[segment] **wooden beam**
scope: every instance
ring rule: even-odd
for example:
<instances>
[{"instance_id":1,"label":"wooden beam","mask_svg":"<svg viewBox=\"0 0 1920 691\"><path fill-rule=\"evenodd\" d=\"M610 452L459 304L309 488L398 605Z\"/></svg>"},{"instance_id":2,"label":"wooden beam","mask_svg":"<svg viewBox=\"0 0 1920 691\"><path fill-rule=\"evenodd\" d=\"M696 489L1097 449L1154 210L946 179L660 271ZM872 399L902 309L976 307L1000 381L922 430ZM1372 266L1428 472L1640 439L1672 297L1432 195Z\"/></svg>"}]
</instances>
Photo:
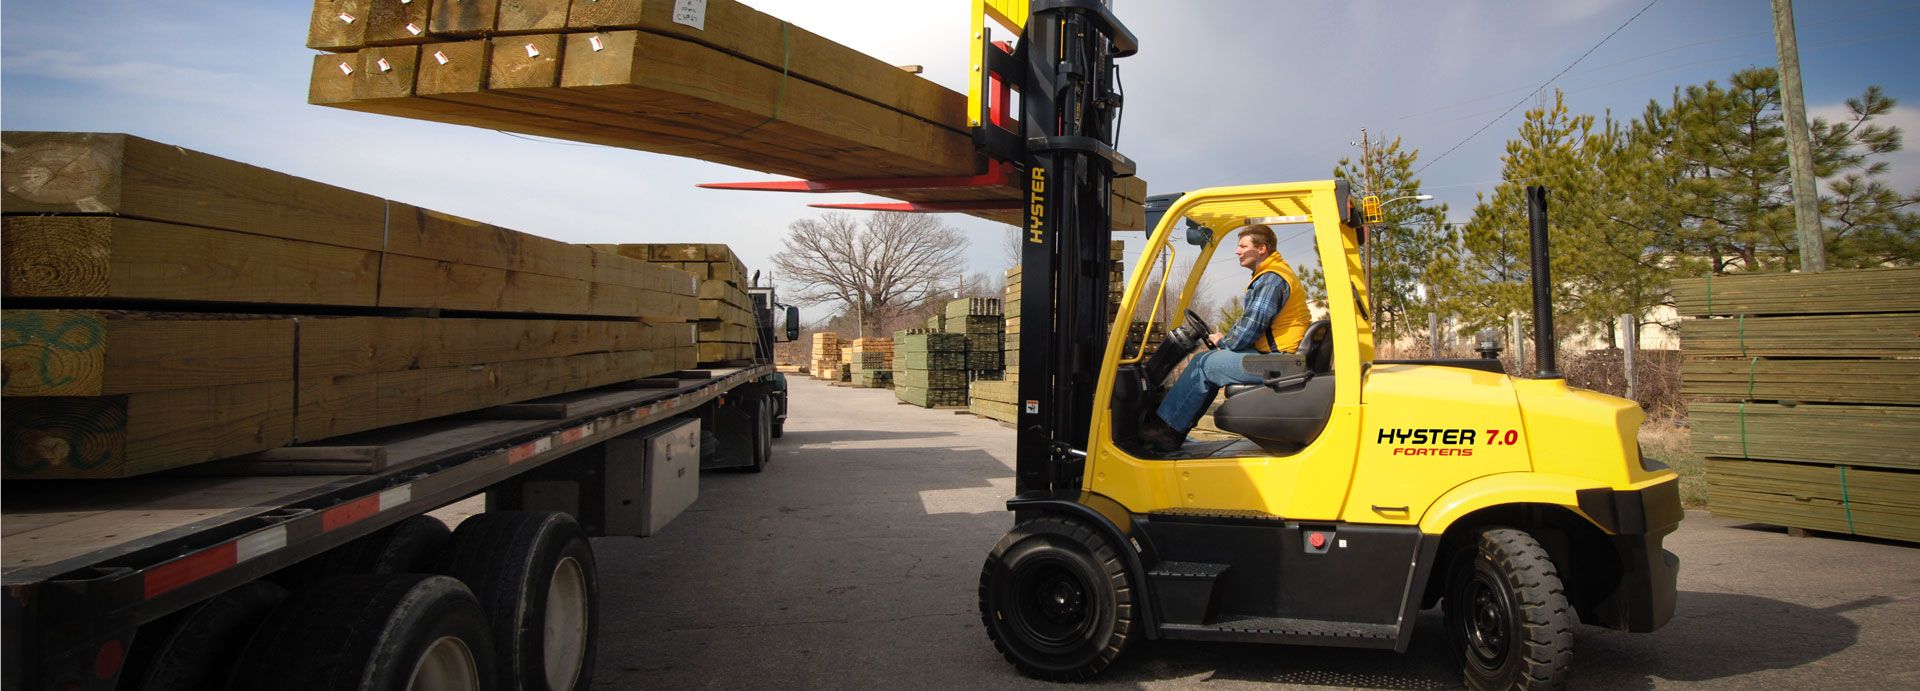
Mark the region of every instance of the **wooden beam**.
<instances>
[{"instance_id":1,"label":"wooden beam","mask_svg":"<svg viewBox=\"0 0 1920 691\"><path fill-rule=\"evenodd\" d=\"M197 152L122 134L67 133L10 131L0 134L5 146L0 202L7 214L78 214L122 216L372 250L380 250L386 204L379 198Z\"/></svg>"},{"instance_id":2,"label":"wooden beam","mask_svg":"<svg viewBox=\"0 0 1920 691\"><path fill-rule=\"evenodd\" d=\"M367 45L384 45L424 43L432 39L427 33L430 26L429 14L433 3L426 0L369 0L365 33Z\"/></svg>"},{"instance_id":3,"label":"wooden beam","mask_svg":"<svg viewBox=\"0 0 1920 691\"><path fill-rule=\"evenodd\" d=\"M141 299L373 306L377 298L380 254L374 251L127 218L83 216L9 216L4 219L4 264L0 276L6 298L43 297Z\"/></svg>"},{"instance_id":4,"label":"wooden beam","mask_svg":"<svg viewBox=\"0 0 1920 691\"><path fill-rule=\"evenodd\" d=\"M610 353L593 353L564 357L332 377L311 377L301 380L295 438L306 441L591 388L622 381L658 375L694 364L693 348L662 348Z\"/></svg>"},{"instance_id":5,"label":"wooden beam","mask_svg":"<svg viewBox=\"0 0 1920 691\"><path fill-rule=\"evenodd\" d=\"M1681 395L1688 398L1720 398L1746 400L1920 405L1920 359L1856 360L1798 359L1716 359L1686 358L1683 363Z\"/></svg>"},{"instance_id":6,"label":"wooden beam","mask_svg":"<svg viewBox=\"0 0 1920 691\"><path fill-rule=\"evenodd\" d=\"M503 32L550 32L564 29L567 23L568 0L499 0L498 29Z\"/></svg>"},{"instance_id":7,"label":"wooden beam","mask_svg":"<svg viewBox=\"0 0 1920 691\"><path fill-rule=\"evenodd\" d=\"M1757 403L1693 403L1688 407L1693 452L1704 456L1827 463L1920 471L1920 457L1912 451L1920 442L1920 408L1899 406L1831 405L1810 404L1793 406Z\"/></svg>"},{"instance_id":8,"label":"wooden beam","mask_svg":"<svg viewBox=\"0 0 1920 691\"><path fill-rule=\"evenodd\" d=\"M495 30L498 0L433 0L429 23L431 33L437 36L458 37L473 37L482 36Z\"/></svg>"},{"instance_id":9,"label":"wooden beam","mask_svg":"<svg viewBox=\"0 0 1920 691\"><path fill-rule=\"evenodd\" d=\"M0 397L0 426L5 428L5 479L109 478L128 477L267 449L292 443L293 382L266 382L238 385L166 390L100 397Z\"/></svg>"},{"instance_id":10,"label":"wooden beam","mask_svg":"<svg viewBox=\"0 0 1920 691\"><path fill-rule=\"evenodd\" d=\"M1920 312L1920 267L1904 267L1831 271L1816 273L1769 273L1739 274L1699 278L1675 279L1672 286L1678 312L1683 316L1903 312Z\"/></svg>"},{"instance_id":11,"label":"wooden beam","mask_svg":"<svg viewBox=\"0 0 1920 691\"><path fill-rule=\"evenodd\" d=\"M299 335L301 378L333 377L412 369L430 369L616 351L691 348L695 340L688 328L624 321L497 319L447 319L362 317L303 319Z\"/></svg>"},{"instance_id":12,"label":"wooden beam","mask_svg":"<svg viewBox=\"0 0 1920 691\"><path fill-rule=\"evenodd\" d=\"M367 10L368 0L316 0L313 7L308 36L307 45L311 49L338 52L354 51L366 45Z\"/></svg>"},{"instance_id":13,"label":"wooden beam","mask_svg":"<svg viewBox=\"0 0 1920 691\"><path fill-rule=\"evenodd\" d=\"M295 320L247 315L180 314L81 310L7 310L0 314L0 333L4 333L4 349L0 349L1 392L8 396L97 396L185 388L293 380Z\"/></svg>"}]
</instances>

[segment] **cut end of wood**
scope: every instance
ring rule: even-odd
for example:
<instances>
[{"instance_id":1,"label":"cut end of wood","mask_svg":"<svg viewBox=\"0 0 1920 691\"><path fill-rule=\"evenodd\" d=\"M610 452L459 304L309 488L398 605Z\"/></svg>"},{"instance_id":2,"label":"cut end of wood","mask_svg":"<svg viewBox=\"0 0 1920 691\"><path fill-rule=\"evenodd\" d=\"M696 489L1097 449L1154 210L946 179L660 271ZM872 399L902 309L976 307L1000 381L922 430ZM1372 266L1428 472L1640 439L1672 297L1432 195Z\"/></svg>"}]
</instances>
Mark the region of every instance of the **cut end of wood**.
<instances>
[{"instance_id":1,"label":"cut end of wood","mask_svg":"<svg viewBox=\"0 0 1920 691\"><path fill-rule=\"evenodd\" d=\"M124 141L123 135L27 132L8 132L5 141L5 152L0 164L0 184L5 190L4 204L8 212L38 211L51 212L112 213L118 192L118 173Z\"/></svg>"}]
</instances>

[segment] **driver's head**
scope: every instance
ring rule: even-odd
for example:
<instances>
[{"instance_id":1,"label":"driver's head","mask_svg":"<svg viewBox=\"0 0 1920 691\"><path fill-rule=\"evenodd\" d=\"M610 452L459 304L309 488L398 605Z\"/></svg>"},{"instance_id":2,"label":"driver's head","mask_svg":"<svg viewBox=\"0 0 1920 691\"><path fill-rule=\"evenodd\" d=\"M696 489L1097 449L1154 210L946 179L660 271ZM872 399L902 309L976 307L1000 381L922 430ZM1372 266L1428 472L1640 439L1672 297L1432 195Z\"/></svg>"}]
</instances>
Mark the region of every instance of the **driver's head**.
<instances>
[{"instance_id":1,"label":"driver's head","mask_svg":"<svg viewBox=\"0 0 1920 691\"><path fill-rule=\"evenodd\" d=\"M1268 226L1259 224L1242 227L1238 232L1238 243L1236 254L1240 266L1249 270L1255 270L1273 252L1277 242L1274 234Z\"/></svg>"}]
</instances>

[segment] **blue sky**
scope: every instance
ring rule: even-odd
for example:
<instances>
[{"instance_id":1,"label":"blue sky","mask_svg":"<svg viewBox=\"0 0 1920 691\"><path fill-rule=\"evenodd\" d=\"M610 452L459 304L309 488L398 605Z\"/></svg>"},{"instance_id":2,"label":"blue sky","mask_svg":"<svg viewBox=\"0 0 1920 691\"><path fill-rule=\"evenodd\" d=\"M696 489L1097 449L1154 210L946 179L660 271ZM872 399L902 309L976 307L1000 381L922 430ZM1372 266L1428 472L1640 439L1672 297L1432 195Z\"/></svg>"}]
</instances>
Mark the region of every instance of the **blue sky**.
<instances>
[{"instance_id":1,"label":"blue sky","mask_svg":"<svg viewBox=\"0 0 1920 691\"><path fill-rule=\"evenodd\" d=\"M1499 176L1501 150L1535 100L1530 93L1593 48L1557 82L1574 112L1630 118L1680 86L1725 79L1739 68L1775 65L1769 3L1761 0L1618 0L1273 2L1254 0L1115 0L1116 13L1140 37L1141 53L1120 62L1128 99L1121 143L1155 193L1227 184L1328 178L1340 158L1355 153L1361 127L1421 150L1425 189L1451 205L1451 220L1466 220L1477 191L1491 191ZM309 106L304 102L313 52L304 47L309 3L227 0L15 2L0 6L0 128L124 132L569 242L727 242L755 268L765 267L790 221L817 213L800 196L697 190L698 182L769 179L751 171L648 153L520 139L489 131ZM1843 101L1876 84L1902 103L1887 123L1904 127L1910 147L1920 148L1920 3L1854 0L1800 1L1796 6L1807 99L1814 115L1841 113ZM892 63L925 65L928 79L959 89L966 73L966 0L745 0L747 4ZM969 231L971 271L1002 270L1004 226L953 215L949 221ZM1920 190L1920 151L1892 157L1893 180L1902 191ZM1640 16L1595 50L1594 46L1645 7Z\"/></svg>"}]
</instances>

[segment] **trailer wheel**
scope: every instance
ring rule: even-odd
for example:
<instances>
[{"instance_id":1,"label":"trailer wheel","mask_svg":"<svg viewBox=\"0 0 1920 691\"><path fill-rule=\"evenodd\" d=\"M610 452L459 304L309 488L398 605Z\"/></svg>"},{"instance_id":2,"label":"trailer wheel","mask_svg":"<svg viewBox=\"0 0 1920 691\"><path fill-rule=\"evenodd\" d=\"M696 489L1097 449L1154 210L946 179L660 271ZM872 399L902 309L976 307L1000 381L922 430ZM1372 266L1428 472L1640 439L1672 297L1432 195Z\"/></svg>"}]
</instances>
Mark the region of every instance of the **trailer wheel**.
<instances>
[{"instance_id":1,"label":"trailer wheel","mask_svg":"<svg viewBox=\"0 0 1920 691\"><path fill-rule=\"evenodd\" d=\"M1560 688L1565 683L1572 656L1572 613L1554 564L1539 543L1525 531L1507 528L1488 528L1481 532L1474 545L1462 548L1450 564L1444 608L1446 627L1455 652L1463 666L1466 686L1475 689L1535 689Z\"/></svg>"},{"instance_id":2,"label":"trailer wheel","mask_svg":"<svg viewBox=\"0 0 1920 691\"><path fill-rule=\"evenodd\" d=\"M763 472L771 457L772 417L772 407L768 396L760 395L753 398L752 410L753 420L751 421L753 438L751 451L753 464L746 469L754 473Z\"/></svg>"},{"instance_id":3,"label":"trailer wheel","mask_svg":"<svg viewBox=\"0 0 1920 691\"><path fill-rule=\"evenodd\" d=\"M133 687L139 691L188 691L218 687L233 670L233 651L241 649L275 608L289 596L286 589L267 581L252 581L204 602L183 614L176 626L163 638L143 665L144 669Z\"/></svg>"},{"instance_id":4,"label":"trailer wheel","mask_svg":"<svg viewBox=\"0 0 1920 691\"><path fill-rule=\"evenodd\" d=\"M362 691L489 691L498 688L493 646L485 615L467 587L454 578L420 574L345 575L296 594L272 614L243 654L228 688L236 691L268 688L294 691L353 690Z\"/></svg>"},{"instance_id":5,"label":"trailer wheel","mask_svg":"<svg viewBox=\"0 0 1920 691\"><path fill-rule=\"evenodd\" d=\"M996 648L1025 675L1056 682L1090 679L1117 658L1136 634L1132 579L1110 542L1078 519L1048 515L1020 523L995 545L983 566L979 590L981 620Z\"/></svg>"},{"instance_id":6,"label":"trailer wheel","mask_svg":"<svg viewBox=\"0 0 1920 691\"><path fill-rule=\"evenodd\" d=\"M442 557L440 571L464 581L472 588L489 618L501 661L501 676L512 681L511 688L563 691L589 688L594 661L597 624L596 562L584 531L570 515L556 512L489 512L470 517L455 531Z\"/></svg>"},{"instance_id":7,"label":"trailer wheel","mask_svg":"<svg viewBox=\"0 0 1920 691\"><path fill-rule=\"evenodd\" d=\"M407 518L380 533L365 569L366 573L430 573L453 532L438 518L424 514Z\"/></svg>"}]
</instances>

